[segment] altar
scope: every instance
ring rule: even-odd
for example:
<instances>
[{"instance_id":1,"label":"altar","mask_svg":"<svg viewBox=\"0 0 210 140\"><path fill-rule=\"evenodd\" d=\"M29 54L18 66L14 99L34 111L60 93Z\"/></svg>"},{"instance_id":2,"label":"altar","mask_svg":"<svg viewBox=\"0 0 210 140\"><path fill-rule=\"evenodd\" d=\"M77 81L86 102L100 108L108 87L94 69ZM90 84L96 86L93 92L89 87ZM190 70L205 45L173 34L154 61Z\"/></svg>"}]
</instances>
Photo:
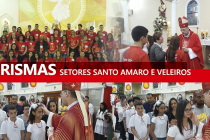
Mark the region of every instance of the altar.
<instances>
[{"instance_id":1,"label":"altar","mask_svg":"<svg viewBox=\"0 0 210 140\"><path fill-rule=\"evenodd\" d=\"M206 69L210 69L209 57L210 53L210 39L201 39L200 42L201 40L202 50L204 60L205 68Z\"/></svg>"}]
</instances>

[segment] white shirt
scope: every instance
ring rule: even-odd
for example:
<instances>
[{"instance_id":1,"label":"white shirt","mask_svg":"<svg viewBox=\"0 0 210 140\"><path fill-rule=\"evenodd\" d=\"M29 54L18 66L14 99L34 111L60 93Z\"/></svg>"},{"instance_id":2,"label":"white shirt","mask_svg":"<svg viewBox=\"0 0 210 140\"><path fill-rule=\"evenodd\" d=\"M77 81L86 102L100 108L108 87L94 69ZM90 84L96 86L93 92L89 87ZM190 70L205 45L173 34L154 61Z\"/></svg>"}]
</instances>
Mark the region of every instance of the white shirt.
<instances>
[{"instance_id":1,"label":"white shirt","mask_svg":"<svg viewBox=\"0 0 210 140\"><path fill-rule=\"evenodd\" d=\"M167 136L168 135L170 137L174 138L174 140L183 140L193 138L196 132L196 125L193 125L193 129L191 130L187 130L185 126L182 130L183 134L183 135L181 134L177 126L173 126L169 128ZM202 125L203 126L200 122L198 130L198 134L201 133L202 129ZM188 128L190 128L190 126L188 123Z\"/></svg>"},{"instance_id":2,"label":"white shirt","mask_svg":"<svg viewBox=\"0 0 210 140\"><path fill-rule=\"evenodd\" d=\"M41 120L41 121L42 122L38 123L29 124L27 128L27 132L30 132L31 134L31 140L45 140L45 129L46 125L45 121Z\"/></svg>"},{"instance_id":3,"label":"white shirt","mask_svg":"<svg viewBox=\"0 0 210 140\"><path fill-rule=\"evenodd\" d=\"M90 114L93 115L94 113L94 107L90 102L89 105L88 104Z\"/></svg>"},{"instance_id":4,"label":"white shirt","mask_svg":"<svg viewBox=\"0 0 210 140\"><path fill-rule=\"evenodd\" d=\"M10 116L8 119L8 121L3 121L1 126L1 130L0 133L2 134L6 134L9 140L21 140L21 130L23 130L24 132L25 129L23 120L19 118L16 118L16 121L14 122L10 120Z\"/></svg>"},{"instance_id":5,"label":"white shirt","mask_svg":"<svg viewBox=\"0 0 210 140\"><path fill-rule=\"evenodd\" d=\"M3 121L7 116L6 112L0 109L0 127L1 129L1 125ZM0 134L0 139L3 139L2 134Z\"/></svg>"},{"instance_id":6,"label":"white shirt","mask_svg":"<svg viewBox=\"0 0 210 140\"><path fill-rule=\"evenodd\" d=\"M142 50L146 52L148 55L148 48L146 43L145 45L144 45Z\"/></svg>"},{"instance_id":7,"label":"white shirt","mask_svg":"<svg viewBox=\"0 0 210 140\"><path fill-rule=\"evenodd\" d=\"M159 116L155 117L152 118L152 123L155 123L154 134L155 134L157 138L165 138L167 135L167 129L166 131L167 125L168 117L165 113L163 116Z\"/></svg>"},{"instance_id":8,"label":"white shirt","mask_svg":"<svg viewBox=\"0 0 210 140\"><path fill-rule=\"evenodd\" d=\"M147 125L150 124L150 119L149 115L145 114L144 113L142 117L137 114L133 115L132 115L130 119L129 124L130 127L134 127L136 131L142 140L143 139L146 137L147 133ZM138 140L138 138L134 136L134 140Z\"/></svg>"},{"instance_id":9,"label":"white shirt","mask_svg":"<svg viewBox=\"0 0 210 140\"><path fill-rule=\"evenodd\" d=\"M116 108L117 108L121 106L121 102L117 102L119 103L116 103Z\"/></svg>"},{"instance_id":10,"label":"white shirt","mask_svg":"<svg viewBox=\"0 0 210 140\"><path fill-rule=\"evenodd\" d=\"M127 108L125 107L120 106L119 108L118 106L118 115L119 119L118 122L122 122L123 120L123 115L124 111L123 113L124 108Z\"/></svg>"},{"instance_id":11,"label":"white shirt","mask_svg":"<svg viewBox=\"0 0 210 140\"><path fill-rule=\"evenodd\" d=\"M123 114L123 119L125 116L126 120L126 127L128 128L128 132L132 134L131 130L129 126L130 117L135 113L136 113L135 107L134 106L130 108L132 109L126 110Z\"/></svg>"}]
</instances>

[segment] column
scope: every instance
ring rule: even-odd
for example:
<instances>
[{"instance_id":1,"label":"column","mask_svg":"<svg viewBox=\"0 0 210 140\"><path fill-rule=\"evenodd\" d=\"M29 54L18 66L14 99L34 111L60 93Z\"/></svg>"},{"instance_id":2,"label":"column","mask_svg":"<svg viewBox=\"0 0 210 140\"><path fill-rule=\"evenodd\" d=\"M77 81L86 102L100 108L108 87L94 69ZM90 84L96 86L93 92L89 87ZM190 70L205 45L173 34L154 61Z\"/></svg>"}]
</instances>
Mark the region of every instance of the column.
<instances>
[{"instance_id":1,"label":"column","mask_svg":"<svg viewBox=\"0 0 210 140\"><path fill-rule=\"evenodd\" d=\"M171 18L172 22L171 23L171 36L174 36L177 31L176 30L176 26L177 28L176 24L177 26L178 21L176 17L176 11L177 7L176 9L177 4L176 0L173 0L172 3L172 9L171 14L172 12Z\"/></svg>"}]
</instances>

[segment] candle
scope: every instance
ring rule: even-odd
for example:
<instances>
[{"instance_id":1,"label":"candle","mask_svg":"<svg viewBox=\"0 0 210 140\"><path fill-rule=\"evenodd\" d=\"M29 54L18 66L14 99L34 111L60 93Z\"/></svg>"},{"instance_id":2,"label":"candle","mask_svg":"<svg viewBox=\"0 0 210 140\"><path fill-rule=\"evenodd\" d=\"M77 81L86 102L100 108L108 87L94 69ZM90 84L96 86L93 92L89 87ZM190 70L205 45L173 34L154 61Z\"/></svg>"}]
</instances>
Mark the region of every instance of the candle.
<instances>
[{"instance_id":1,"label":"candle","mask_svg":"<svg viewBox=\"0 0 210 140\"><path fill-rule=\"evenodd\" d=\"M203 30L201 30L201 34L203 34Z\"/></svg>"},{"instance_id":2,"label":"candle","mask_svg":"<svg viewBox=\"0 0 210 140\"><path fill-rule=\"evenodd\" d=\"M208 30L206 30L206 34L208 34Z\"/></svg>"}]
</instances>

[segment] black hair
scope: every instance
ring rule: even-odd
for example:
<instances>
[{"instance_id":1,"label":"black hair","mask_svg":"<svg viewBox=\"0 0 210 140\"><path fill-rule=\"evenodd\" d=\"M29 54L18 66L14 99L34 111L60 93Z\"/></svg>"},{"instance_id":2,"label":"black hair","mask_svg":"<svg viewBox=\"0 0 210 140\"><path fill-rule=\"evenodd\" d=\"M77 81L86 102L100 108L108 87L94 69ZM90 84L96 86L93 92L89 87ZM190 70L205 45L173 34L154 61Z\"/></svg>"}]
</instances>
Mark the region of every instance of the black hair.
<instances>
[{"instance_id":1,"label":"black hair","mask_svg":"<svg viewBox=\"0 0 210 140\"><path fill-rule=\"evenodd\" d=\"M94 30L94 27L93 26L90 26L90 29L92 27Z\"/></svg>"},{"instance_id":2,"label":"black hair","mask_svg":"<svg viewBox=\"0 0 210 140\"><path fill-rule=\"evenodd\" d=\"M112 32L111 34L110 32L107 36L106 40L108 41L108 36L111 35L111 37L110 41L113 42L114 40Z\"/></svg>"},{"instance_id":3,"label":"black hair","mask_svg":"<svg viewBox=\"0 0 210 140\"><path fill-rule=\"evenodd\" d=\"M36 63L36 59L35 55L37 54L38 58L38 62L40 59L40 57L38 52L35 52L34 55L34 60Z\"/></svg>"},{"instance_id":4,"label":"black hair","mask_svg":"<svg viewBox=\"0 0 210 140\"><path fill-rule=\"evenodd\" d=\"M104 25L100 25L100 27L102 26Z\"/></svg>"},{"instance_id":5,"label":"black hair","mask_svg":"<svg viewBox=\"0 0 210 140\"><path fill-rule=\"evenodd\" d=\"M11 45L11 51L12 49L13 51L12 46L15 44L16 48L15 47L15 52L18 52L19 50L16 44L14 43Z\"/></svg>"},{"instance_id":6,"label":"black hair","mask_svg":"<svg viewBox=\"0 0 210 140\"><path fill-rule=\"evenodd\" d=\"M140 98L138 97L133 97L133 102L135 102L135 100L139 100L140 102Z\"/></svg>"},{"instance_id":7,"label":"black hair","mask_svg":"<svg viewBox=\"0 0 210 140\"><path fill-rule=\"evenodd\" d=\"M158 106L157 104L155 105L154 114L155 117L157 117L159 113L159 111L156 109L159 108L163 104L165 105L165 103L161 101L159 101L160 103ZM157 102L156 102L157 103Z\"/></svg>"},{"instance_id":8,"label":"black hair","mask_svg":"<svg viewBox=\"0 0 210 140\"><path fill-rule=\"evenodd\" d=\"M172 100L176 101L177 104L177 99L175 98L171 98L169 101L169 106L168 110L169 114L168 112L169 115L169 119L170 118L172 114L172 110L173 110L171 105L171 101L174 101Z\"/></svg>"},{"instance_id":9,"label":"black hair","mask_svg":"<svg viewBox=\"0 0 210 140\"><path fill-rule=\"evenodd\" d=\"M9 112L9 110L17 110L16 106L12 105L8 105L7 108L7 112Z\"/></svg>"},{"instance_id":10,"label":"black hair","mask_svg":"<svg viewBox=\"0 0 210 140\"><path fill-rule=\"evenodd\" d=\"M56 31L58 31L58 29L54 29L54 33Z\"/></svg>"},{"instance_id":11,"label":"black hair","mask_svg":"<svg viewBox=\"0 0 210 140\"><path fill-rule=\"evenodd\" d=\"M51 41L51 37L53 36L53 42L55 42L55 38L54 35L52 35L50 37L50 43Z\"/></svg>"},{"instance_id":12,"label":"black hair","mask_svg":"<svg viewBox=\"0 0 210 140\"><path fill-rule=\"evenodd\" d=\"M49 101L47 105L47 108L50 112L50 103L53 102L56 104L56 109L55 113L58 113L58 109L57 102L53 99L49 100Z\"/></svg>"},{"instance_id":13,"label":"black hair","mask_svg":"<svg viewBox=\"0 0 210 140\"><path fill-rule=\"evenodd\" d=\"M129 99L128 101L128 105L130 102L133 102L133 99Z\"/></svg>"},{"instance_id":14,"label":"black hair","mask_svg":"<svg viewBox=\"0 0 210 140\"><path fill-rule=\"evenodd\" d=\"M39 24L35 24L35 26L37 25Z\"/></svg>"},{"instance_id":15,"label":"black hair","mask_svg":"<svg viewBox=\"0 0 210 140\"><path fill-rule=\"evenodd\" d=\"M2 35L1 38L1 42L3 45L3 41L2 38L5 37L6 38L5 43L7 43L7 37L4 35Z\"/></svg>"},{"instance_id":16,"label":"black hair","mask_svg":"<svg viewBox=\"0 0 210 140\"><path fill-rule=\"evenodd\" d=\"M82 27L82 24L78 24L78 26Z\"/></svg>"},{"instance_id":17,"label":"black hair","mask_svg":"<svg viewBox=\"0 0 210 140\"><path fill-rule=\"evenodd\" d=\"M44 100L44 97L40 97L43 98Z\"/></svg>"},{"instance_id":18,"label":"black hair","mask_svg":"<svg viewBox=\"0 0 210 140\"><path fill-rule=\"evenodd\" d=\"M190 98L193 98L191 95Z\"/></svg>"},{"instance_id":19,"label":"black hair","mask_svg":"<svg viewBox=\"0 0 210 140\"><path fill-rule=\"evenodd\" d=\"M21 31L20 30L20 35L22 35L22 31L21 27L18 27L17 29L17 33L19 28Z\"/></svg>"},{"instance_id":20,"label":"black hair","mask_svg":"<svg viewBox=\"0 0 210 140\"><path fill-rule=\"evenodd\" d=\"M93 53L89 53L89 56L92 55L93 57L93 62L95 59ZM89 58L88 56L89 61L90 59Z\"/></svg>"},{"instance_id":21,"label":"black hair","mask_svg":"<svg viewBox=\"0 0 210 140\"><path fill-rule=\"evenodd\" d=\"M25 36L21 34L21 35L18 36L17 40L20 41L20 37L23 37L23 42L25 42Z\"/></svg>"},{"instance_id":22,"label":"black hair","mask_svg":"<svg viewBox=\"0 0 210 140\"><path fill-rule=\"evenodd\" d=\"M150 94L153 98L153 94L152 93L149 93L145 96L150 96Z\"/></svg>"},{"instance_id":23,"label":"black hair","mask_svg":"<svg viewBox=\"0 0 210 140\"><path fill-rule=\"evenodd\" d=\"M140 38L144 36L145 38L147 36L148 32L148 31L145 27L141 26L138 26L134 27L131 34L134 41L137 42L141 39Z\"/></svg>"},{"instance_id":24,"label":"black hair","mask_svg":"<svg viewBox=\"0 0 210 140\"><path fill-rule=\"evenodd\" d=\"M22 105L22 110L23 112L25 107L29 107L30 109L30 105L27 103L26 103Z\"/></svg>"},{"instance_id":25,"label":"black hair","mask_svg":"<svg viewBox=\"0 0 210 140\"><path fill-rule=\"evenodd\" d=\"M35 41L35 37L32 35L31 35L29 36L29 40L30 42L30 37L32 36L33 37L33 41Z\"/></svg>"},{"instance_id":26,"label":"black hair","mask_svg":"<svg viewBox=\"0 0 210 140\"><path fill-rule=\"evenodd\" d=\"M31 27L31 25L28 25L28 27Z\"/></svg>"},{"instance_id":27,"label":"black hair","mask_svg":"<svg viewBox=\"0 0 210 140\"><path fill-rule=\"evenodd\" d=\"M3 54L3 52L4 51L0 50L0 54Z\"/></svg>"},{"instance_id":28,"label":"black hair","mask_svg":"<svg viewBox=\"0 0 210 140\"><path fill-rule=\"evenodd\" d=\"M48 54L48 56L47 60L50 56L49 53L50 52L46 50L44 51L43 62L47 61L46 60L45 52L46 53L47 51Z\"/></svg>"},{"instance_id":29,"label":"black hair","mask_svg":"<svg viewBox=\"0 0 210 140\"><path fill-rule=\"evenodd\" d=\"M16 97L18 96L14 94L10 97L13 98L11 97Z\"/></svg>"},{"instance_id":30,"label":"black hair","mask_svg":"<svg viewBox=\"0 0 210 140\"><path fill-rule=\"evenodd\" d=\"M31 107L30 110L31 108L29 118L28 122L31 124L33 124L35 119L35 117L32 112L34 111L35 113L36 111L40 106L41 108L41 106L37 104L37 107L35 109Z\"/></svg>"},{"instance_id":31,"label":"black hair","mask_svg":"<svg viewBox=\"0 0 210 140\"><path fill-rule=\"evenodd\" d=\"M24 96L22 96L18 99L21 101L25 101L26 99L26 97Z\"/></svg>"},{"instance_id":32,"label":"black hair","mask_svg":"<svg viewBox=\"0 0 210 140\"><path fill-rule=\"evenodd\" d=\"M102 104L104 106L103 111L100 107L100 112L104 112L103 113L107 110L107 106L105 102L103 102L99 104Z\"/></svg>"},{"instance_id":33,"label":"black hair","mask_svg":"<svg viewBox=\"0 0 210 140\"><path fill-rule=\"evenodd\" d=\"M123 95L120 95L119 97L120 99L127 96Z\"/></svg>"},{"instance_id":34,"label":"black hair","mask_svg":"<svg viewBox=\"0 0 210 140\"><path fill-rule=\"evenodd\" d=\"M93 42L93 46L95 42L96 44L95 37L98 37L98 43L97 41L98 45L99 48L103 47L103 43L102 43L100 38L97 34L94 38Z\"/></svg>"},{"instance_id":35,"label":"black hair","mask_svg":"<svg viewBox=\"0 0 210 140\"><path fill-rule=\"evenodd\" d=\"M181 134L183 135L183 130L182 132L183 129L183 125L184 127L183 122L183 120L185 109L188 103L189 105L190 103L190 102L186 100L181 100L183 101L179 101L177 107L176 112L177 126ZM190 118L188 118L188 122L190 125L190 129L191 131L193 127L192 120L191 122Z\"/></svg>"},{"instance_id":36,"label":"black hair","mask_svg":"<svg viewBox=\"0 0 210 140\"><path fill-rule=\"evenodd\" d=\"M89 99L88 95L87 97L86 95L85 98Z\"/></svg>"},{"instance_id":37,"label":"black hair","mask_svg":"<svg viewBox=\"0 0 210 140\"><path fill-rule=\"evenodd\" d=\"M96 57L97 61L104 62L103 56L101 52L97 52ZM98 59L97 54L100 54L101 55L100 60Z\"/></svg>"},{"instance_id":38,"label":"black hair","mask_svg":"<svg viewBox=\"0 0 210 140\"><path fill-rule=\"evenodd\" d=\"M13 50L11 48L8 53L7 62L10 63L10 59L9 54L11 52L13 52L13 54L12 58L15 58L15 55Z\"/></svg>"},{"instance_id":39,"label":"black hair","mask_svg":"<svg viewBox=\"0 0 210 140\"><path fill-rule=\"evenodd\" d=\"M69 48L69 44L68 39L66 35L63 35L62 38L61 44L64 42L63 37L66 37L66 48L68 49ZM64 31L64 30L63 29L63 31Z\"/></svg>"},{"instance_id":40,"label":"black hair","mask_svg":"<svg viewBox=\"0 0 210 140\"><path fill-rule=\"evenodd\" d=\"M143 106L142 102L136 102L134 106L135 106L135 109L137 105L138 106L142 105Z\"/></svg>"},{"instance_id":41,"label":"black hair","mask_svg":"<svg viewBox=\"0 0 210 140\"><path fill-rule=\"evenodd\" d=\"M35 53L34 53L31 51L30 51L25 58L27 58L27 62L29 62L29 53L32 53L31 60L31 62L36 62L35 59Z\"/></svg>"},{"instance_id":42,"label":"black hair","mask_svg":"<svg viewBox=\"0 0 210 140\"><path fill-rule=\"evenodd\" d=\"M168 109L170 107L166 106L164 106Z\"/></svg>"},{"instance_id":43,"label":"black hair","mask_svg":"<svg viewBox=\"0 0 210 140\"><path fill-rule=\"evenodd\" d=\"M9 32L6 30L4 30L3 33L5 32Z\"/></svg>"},{"instance_id":44,"label":"black hair","mask_svg":"<svg viewBox=\"0 0 210 140\"><path fill-rule=\"evenodd\" d=\"M16 26L13 26L11 27L16 29Z\"/></svg>"}]
</instances>

